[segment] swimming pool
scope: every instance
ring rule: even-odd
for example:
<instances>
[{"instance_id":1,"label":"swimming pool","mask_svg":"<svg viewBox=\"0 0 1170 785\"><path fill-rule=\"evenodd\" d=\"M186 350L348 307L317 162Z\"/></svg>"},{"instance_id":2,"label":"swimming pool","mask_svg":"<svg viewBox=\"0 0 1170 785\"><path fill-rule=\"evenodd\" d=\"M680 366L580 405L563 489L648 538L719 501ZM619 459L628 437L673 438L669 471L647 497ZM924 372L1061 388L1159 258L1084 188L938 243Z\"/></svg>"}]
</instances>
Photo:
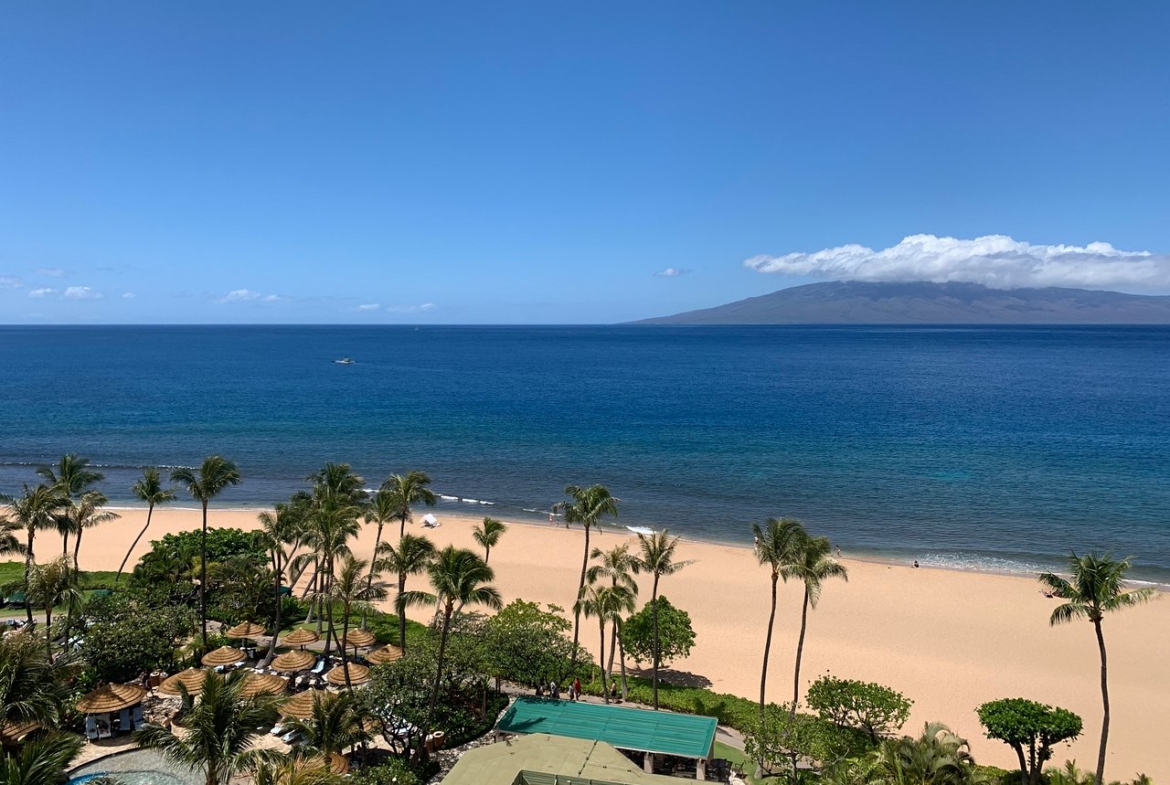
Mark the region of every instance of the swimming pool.
<instances>
[{"instance_id":1,"label":"swimming pool","mask_svg":"<svg viewBox=\"0 0 1170 785\"><path fill-rule=\"evenodd\" d=\"M175 764L167 760L157 751L146 749L137 749L111 755L81 766L71 772L67 785L82 785L100 777L108 776L125 785L204 785L204 779L201 773Z\"/></svg>"}]
</instances>

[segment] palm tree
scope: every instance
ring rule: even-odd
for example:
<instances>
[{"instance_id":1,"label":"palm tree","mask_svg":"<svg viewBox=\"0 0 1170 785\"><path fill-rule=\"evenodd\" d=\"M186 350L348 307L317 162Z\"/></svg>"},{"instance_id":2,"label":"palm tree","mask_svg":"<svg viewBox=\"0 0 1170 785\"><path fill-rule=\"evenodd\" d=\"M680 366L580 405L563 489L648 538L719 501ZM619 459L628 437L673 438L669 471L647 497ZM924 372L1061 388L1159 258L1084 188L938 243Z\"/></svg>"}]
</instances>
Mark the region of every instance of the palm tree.
<instances>
[{"instance_id":1,"label":"palm tree","mask_svg":"<svg viewBox=\"0 0 1170 785\"><path fill-rule=\"evenodd\" d=\"M332 464L325 468L330 475L327 481L318 483L314 488L307 509L305 523L305 543L320 561L315 596L319 606L318 617L323 611L328 629L324 654L328 658L332 642L336 637L332 602L326 601L332 590L337 558L350 554L349 543L360 532L361 500L361 478L355 475L339 473ZM347 473L350 467L341 465Z\"/></svg>"},{"instance_id":2,"label":"palm tree","mask_svg":"<svg viewBox=\"0 0 1170 785\"><path fill-rule=\"evenodd\" d=\"M332 773L327 766L327 761L318 757L287 756L276 762L260 764L255 771L252 785L335 785L341 782L341 777Z\"/></svg>"},{"instance_id":3,"label":"palm tree","mask_svg":"<svg viewBox=\"0 0 1170 785\"><path fill-rule=\"evenodd\" d=\"M438 552L432 542L424 536L403 535L400 539L397 549L389 542L380 544L374 569L383 572L394 573L397 577L397 593L400 597L406 592L406 581L409 576L425 571ZM399 648L406 649L406 630L407 622L404 605L397 609L399 621Z\"/></svg>"},{"instance_id":4,"label":"palm tree","mask_svg":"<svg viewBox=\"0 0 1170 785\"><path fill-rule=\"evenodd\" d=\"M755 552L759 564L770 566L771 588L771 602L761 674L760 693L760 717L763 722L767 673L777 600L777 585L781 577L787 583L788 575L785 570L796 563L801 549L808 538L807 532L799 521L788 518L768 518L763 529L759 524L752 523L752 528L756 543Z\"/></svg>"},{"instance_id":5,"label":"palm tree","mask_svg":"<svg viewBox=\"0 0 1170 785\"><path fill-rule=\"evenodd\" d=\"M274 627L269 649L264 661L266 667L274 656L278 637L282 628L281 615L283 598L281 591L285 571L291 566L303 536L303 522L302 509L294 505L277 503L273 511L262 511L258 517L262 527L257 537L264 545L270 556L273 569L275 609ZM291 578L290 583L295 583L295 578Z\"/></svg>"},{"instance_id":6,"label":"palm tree","mask_svg":"<svg viewBox=\"0 0 1170 785\"><path fill-rule=\"evenodd\" d=\"M221 456L215 455L206 457L197 470L186 467L175 468L170 476L173 482L183 483L191 497L200 503L202 512L202 526L200 564L200 606L202 641L203 650L207 650L207 613L206 598L207 576L206 572L207 558L206 548L207 532L207 515L209 502L230 486L238 485L243 481L235 463Z\"/></svg>"},{"instance_id":7,"label":"palm tree","mask_svg":"<svg viewBox=\"0 0 1170 785\"><path fill-rule=\"evenodd\" d=\"M794 687L794 696L790 712L794 718L800 695L799 678L809 608L816 608L822 589L822 581L836 576L848 581L847 569L831 557L831 543L827 537L808 537L801 545L794 562L782 568L785 578L802 581L804 585L804 594L801 621L801 625L795 662Z\"/></svg>"},{"instance_id":8,"label":"palm tree","mask_svg":"<svg viewBox=\"0 0 1170 785\"><path fill-rule=\"evenodd\" d=\"M368 579L368 584L372 586L374 572L377 567L377 556L379 552L384 525L397 518L399 510L396 501L396 494L383 484L370 500L363 517L366 524L372 523L376 524L376 534L373 552L375 557L371 562L371 570ZM366 620L363 616L363 628Z\"/></svg>"},{"instance_id":9,"label":"palm tree","mask_svg":"<svg viewBox=\"0 0 1170 785\"><path fill-rule=\"evenodd\" d=\"M0 638L0 726L34 721L44 728L57 727L69 688L67 680L63 678L59 667L50 662L35 635L27 631Z\"/></svg>"},{"instance_id":10,"label":"palm tree","mask_svg":"<svg viewBox=\"0 0 1170 785\"><path fill-rule=\"evenodd\" d=\"M15 532L22 530L22 526L18 523L9 519L6 515L0 515L0 555L24 555L25 547L20 541Z\"/></svg>"},{"instance_id":11,"label":"palm tree","mask_svg":"<svg viewBox=\"0 0 1170 785\"><path fill-rule=\"evenodd\" d=\"M566 486L565 493L569 498L553 505L553 512L563 513L566 523L581 523L585 531L585 540L582 566L576 599L580 599L584 593L586 582L586 576L590 551L589 544L591 527L598 524L603 515L617 516L617 500L604 485L596 484L587 488L574 485ZM575 603L574 608L574 628L573 647L571 657L571 669L575 667L579 641L580 611Z\"/></svg>"},{"instance_id":12,"label":"palm tree","mask_svg":"<svg viewBox=\"0 0 1170 785\"><path fill-rule=\"evenodd\" d=\"M58 785L66 779L65 771L84 745L84 738L59 731L25 742L17 754L0 758L0 782L4 785Z\"/></svg>"},{"instance_id":13,"label":"palm tree","mask_svg":"<svg viewBox=\"0 0 1170 785\"><path fill-rule=\"evenodd\" d=\"M501 537L507 530L507 526L500 521L489 517L485 517L482 524L474 529L473 536L476 542L485 549L485 564L489 561L491 548L497 545Z\"/></svg>"},{"instance_id":14,"label":"palm tree","mask_svg":"<svg viewBox=\"0 0 1170 785\"><path fill-rule=\"evenodd\" d=\"M604 578L610 578L612 588L622 587L628 591L632 599L636 601L638 588L634 575L639 573L641 569L640 560L629 552L629 543L621 543L606 551L595 547L590 554L591 558L600 562L588 568L587 579L590 584ZM620 636L622 617L614 617L610 643L610 658L608 669L612 678L613 664L615 651L619 652L619 659L621 670L622 694L624 700L627 694L624 646Z\"/></svg>"},{"instance_id":15,"label":"palm tree","mask_svg":"<svg viewBox=\"0 0 1170 785\"><path fill-rule=\"evenodd\" d=\"M297 746L328 761L333 754L341 754L345 749L371 740L371 733L365 729L364 717L360 705L352 692L315 694L310 716L305 719L292 719L284 723L285 729L294 732L299 738Z\"/></svg>"},{"instance_id":16,"label":"palm tree","mask_svg":"<svg viewBox=\"0 0 1170 785\"><path fill-rule=\"evenodd\" d=\"M502 607L501 595L494 587L486 584L494 579L494 571L474 552L449 545L440 551L427 567L428 578L434 593L419 591L402 592L397 599L397 611L401 617L408 605L426 605L438 603L440 610L440 636L435 681L432 690L423 737L430 729L442 680L445 652L452 617L456 608L470 604L483 605L495 611Z\"/></svg>"},{"instance_id":17,"label":"palm tree","mask_svg":"<svg viewBox=\"0 0 1170 785\"><path fill-rule=\"evenodd\" d=\"M1154 588L1145 588L1126 591L1125 576L1131 566L1131 559L1113 560L1108 553L1103 556L1088 554L1079 557L1073 552L1068 559L1071 581L1051 573L1044 573L1039 576L1041 582L1051 591L1052 595L1067 601L1053 610L1049 622L1053 626L1080 618L1088 619L1093 625L1097 640L1101 662L1100 677L1103 707L1103 724L1095 779L1096 785L1103 785L1106 753L1110 721L1110 712L1107 673L1107 654L1102 628L1103 614L1136 606L1156 597Z\"/></svg>"},{"instance_id":18,"label":"palm tree","mask_svg":"<svg viewBox=\"0 0 1170 785\"><path fill-rule=\"evenodd\" d=\"M390 498L394 511L393 517L398 518L400 522L400 539L405 533L405 524L412 519L411 505L420 504L433 507L437 501L436 495L428 487L432 480L424 471L412 470L405 475L391 475L381 484L380 491L385 491Z\"/></svg>"},{"instance_id":19,"label":"palm tree","mask_svg":"<svg viewBox=\"0 0 1170 785\"><path fill-rule=\"evenodd\" d=\"M70 615L83 599L83 595L76 583L76 571L72 569L69 556L62 556L44 565L33 565L24 587L30 602L37 604L44 608L46 617L45 626L45 644L47 657L52 662L52 638L51 629L53 607L65 604Z\"/></svg>"},{"instance_id":20,"label":"palm tree","mask_svg":"<svg viewBox=\"0 0 1170 785\"><path fill-rule=\"evenodd\" d=\"M10 507L10 522L15 523L17 528L25 529L27 538L24 546L25 564L23 580L27 584L32 567L35 561L34 544L36 531L54 528L68 502L56 486L42 484L30 489L28 485L23 485L23 494L18 498L4 496L0 498ZM33 622L32 607L26 595L26 614L29 625Z\"/></svg>"},{"instance_id":21,"label":"palm tree","mask_svg":"<svg viewBox=\"0 0 1170 785\"><path fill-rule=\"evenodd\" d=\"M639 534L641 553L639 560L640 569L653 575L651 603L654 635L653 654L653 702L655 711L659 709L658 688L660 661L660 648L657 598L660 578L674 574L694 562L689 560L676 562L673 557L680 538L670 537L667 529L649 535Z\"/></svg>"},{"instance_id":22,"label":"palm tree","mask_svg":"<svg viewBox=\"0 0 1170 785\"><path fill-rule=\"evenodd\" d=\"M71 453L62 456L56 465L44 465L37 468L37 473L58 489L65 498L70 502L90 487L104 479L104 475L89 468L90 460ZM63 553L68 553L68 536L71 531L67 526L62 528L63 540Z\"/></svg>"},{"instance_id":23,"label":"palm tree","mask_svg":"<svg viewBox=\"0 0 1170 785\"><path fill-rule=\"evenodd\" d=\"M76 537L74 545L73 560L74 571L79 572L79 564L78 560L83 531L109 521L120 519L120 515L114 512L101 510L108 502L105 495L97 491L87 491L71 504L68 515L73 520Z\"/></svg>"},{"instance_id":24,"label":"palm tree","mask_svg":"<svg viewBox=\"0 0 1170 785\"><path fill-rule=\"evenodd\" d=\"M380 581L363 584L368 561L354 558L351 554L346 554L340 568L333 577L322 599L331 606L340 605L342 613L343 635L337 640L342 656L342 663L347 689L352 689L348 667L348 647L343 641L348 635L350 615L355 611L365 613L373 609L372 602L384 599L388 593L386 585ZM370 573L376 575L376 570Z\"/></svg>"},{"instance_id":25,"label":"palm tree","mask_svg":"<svg viewBox=\"0 0 1170 785\"><path fill-rule=\"evenodd\" d=\"M975 785L982 781L969 750L968 742L940 723L926 723L922 737L915 739L910 737L888 738L872 753L868 781L888 783L888 785Z\"/></svg>"},{"instance_id":26,"label":"palm tree","mask_svg":"<svg viewBox=\"0 0 1170 785\"><path fill-rule=\"evenodd\" d=\"M224 676L209 670L202 684L201 699L186 716L186 734L181 738L157 723L148 723L134 734L134 740L141 746L157 750L169 760L179 765L203 771L206 785L228 785L233 776L256 768L259 764L275 762L281 755L274 750L252 749L254 740L275 723L278 717L278 700L270 695L248 699L241 696L247 675L247 669L236 671Z\"/></svg>"},{"instance_id":27,"label":"palm tree","mask_svg":"<svg viewBox=\"0 0 1170 785\"><path fill-rule=\"evenodd\" d=\"M606 686L612 675L612 657L610 671L606 674L605 663L605 627L607 621L612 622L615 629L623 614L633 613L635 606L634 596L626 586L601 586L590 584L577 604L581 611L587 618L594 617L598 618L600 638L600 650L599 665L601 672L601 685L604 701L609 703L609 694Z\"/></svg>"},{"instance_id":28,"label":"palm tree","mask_svg":"<svg viewBox=\"0 0 1170 785\"><path fill-rule=\"evenodd\" d=\"M120 577L131 554L149 527L155 506L165 504L177 499L177 494L173 488L163 488L159 470L154 467L146 467L143 471L143 475L130 489L138 500L148 503L148 513L145 524L131 545L119 567L115 580L115 585L120 581Z\"/></svg>"}]
</instances>

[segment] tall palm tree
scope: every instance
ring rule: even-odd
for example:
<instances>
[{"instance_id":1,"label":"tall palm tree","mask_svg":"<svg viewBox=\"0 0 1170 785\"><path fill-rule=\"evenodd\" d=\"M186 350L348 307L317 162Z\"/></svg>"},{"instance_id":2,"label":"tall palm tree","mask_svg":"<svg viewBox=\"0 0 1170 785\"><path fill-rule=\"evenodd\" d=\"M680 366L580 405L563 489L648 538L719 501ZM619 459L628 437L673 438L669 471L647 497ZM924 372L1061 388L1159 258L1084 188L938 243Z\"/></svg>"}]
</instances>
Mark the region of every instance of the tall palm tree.
<instances>
[{"instance_id":1,"label":"tall palm tree","mask_svg":"<svg viewBox=\"0 0 1170 785\"><path fill-rule=\"evenodd\" d=\"M1110 716L1107 671L1107 654L1102 628L1104 614L1143 604L1156 596L1155 589L1147 588L1126 591L1125 577L1131 566L1131 559L1114 560L1108 553L1102 556L1088 554L1078 557L1074 551L1067 559L1072 581L1051 573L1043 573L1038 577L1054 596L1067 601L1053 610L1049 622L1053 626L1080 618L1088 619L1093 625L1100 654L1100 679L1103 708L1103 723L1095 779L1096 785L1103 785Z\"/></svg>"},{"instance_id":2,"label":"tall palm tree","mask_svg":"<svg viewBox=\"0 0 1170 785\"><path fill-rule=\"evenodd\" d=\"M0 555L24 555L25 547L16 535L16 532L21 531L23 527L18 523L9 519L6 515L0 514Z\"/></svg>"},{"instance_id":3,"label":"tall palm tree","mask_svg":"<svg viewBox=\"0 0 1170 785\"><path fill-rule=\"evenodd\" d=\"M177 495L174 488L163 488L159 470L154 467L146 467L143 471L143 475L130 489L137 499L148 504L148 512L144 526L136 537L128 550L119 567L115 580L115 585L119 582L122 573L131 554L149 527L155 506L166 504L177 499Z\"/></svg>"},{"instance_id":4,"label":"tall palm tree","mask_svg":"<svg viewBox=\"0 0 1170 785\"><path fill-rule=\"evenodd\" d=\"M262 542L269 554L273 568L275 611L274 626L269 649L264 661L266 667L274 657L278 637L282 628L281 614L283 601L282 592L282 583L286 571L291 567L303 537L303 521L302 508L293 505L277 503L273 511L262 511L258 517L262 527L257 537ZM295 583L295 577L290 577L290 583Z\"/></svg>"},{"instance_id":5,"label":"tall palm tree","mask_svg":"<svg viewBox=\"0 0 1170 785\"><path fill-rule=\"evenodd\" d=\"M37 473L58 489L70 503L89 488L104 479L105 475L90 468L90 459L80 457L76 454L71 453L62 456L55 465L44 465L37 468ZM64 526L62 530L63 538L63 553L68 553L68 536L71 532L68 526Z\"/></svg>"},{"instance_id":6,"label":"tall palm tree","mask_svg":"<svg viewBox=\"0 0 1170 785\"><path fill-rule=\"evenodd\" d=\"M253 748L254 741L276 722L278 715L278 701L275 697L264 695L249 699L242 696L248 670L242 669L223 676L209 670L202 684L201 699L186 716L187 733L181 738L157 723L149 723L134 733L134 740L141 746L157 750L171 762L203 772L206 785L228 785L233 776L254 769L260 764L276 762L282 756L277 751Z\"/></svg>"},{"instance_id":7,"label":"tall palm tree","mask_svg":"<svg viewBox=\"0 0 1170 785\"><path fill-rule=\"evenodd\" d=\"M0 782L4 785L58 785L66 779L66 770L82 748L85 739L77 735L60 732L54 732L48 735L33 739L23 744L18 753L0 758Z\"/></svg>"},{"instance_id":8,"label":"tall palm tree","mask_svg":"<svg viewBox=\"0 0 1170 785\"><path fill-rule=\"evenodd\" d=\"M71 614L84 597L76 582L76 573L73 569L68 556L62 556L43 565L33 565L24 587L30 601L44 608L46 617L45 626L45 644L47 657L52 662L52 613L55 606L65 605Z\"/></svg>"},{"instance_id":9,"label":"tall palm tree","mask_svg":"<svg viewBox=\"0 0 1170 785\"><path fill-rule=\"evenodd\" d=\"M796 563L803 544L808 540L807 532L798 520L787 518L768 518L763 527L753 522L752 529L756 542L755 553L759 564L770 566L771 590L771 603L761 672L760 693L760 718L763 722L767 673L777 600L777 588L779 579L788 580L786 569Z\"/></svg>"},{"instance_id":10,"label":"tall palm tree","mask_svg":"<svg viewBox=\"0 0 1170 785\"><path fill-rule=\"evenodd\" d=\"M200 585L199 589L202 641L203 650L207 650L207 611L206 598L207 576L206 572L207 558L206 548L207 534L207 516L209 502L229 487L238 485L243 481L235 462L218 455L206 457L198 469L182 467L171 470L171 481L184 484L191 497L200 503L202 512L202 525L200 561Z\"/></svg>"},{"instance_id":11,"label":"tall palm tree","mask_svg":"<svg viewBox=\"0 0 1170 785\"><path fill-rule=\"evenodd\" d=\"M501 537L507 530L507 526L500 521L490 517L484 517L482 525L476 526L473 532L473 536L476 542L485 549L485 564L489 561L491 548L497 545Z\"/></svg>"},{"instance_id":12,"label":"tall palm tree","mask_svg":"<svg viewBox=\"0 0 1170 785\"><path fill-rule=\"evenodd\" d=\"M405 533L405 526L412 516L411 506L417 504L435 506L438 497L428 487L432 480L424 471L412 470L404 475L391 475L382 484L379 490L387 492L395 510L394 516L400 520L400 539Z\"/></svg>"},{"instance_id":13,"label":"tall palm tree","mask_svg":"<svg viewBox=\"0 0 1170 785\"><path fill-rule=\"evenodd\" d=\"M34 549L35 533L39 530L54 528L63 511L68 504L67 500L57 487L42 483L33 488L23 484L23 494L19 497L0 497L9 507L9 520L26 531L26 542L24 546L25 564L23 580L27 584L32 567L35 561ZM32 607L26 595L26 614L29 625L33 622Z\"/></svg>"},{"instance_id":14,"label":"tall palm tree","mask_svg":"<svg viewBox=\"0 0 1170 785\"><path fill-rule=\"evenodd\" d=\"M368 579L368 584L372 586L374 572L377 568L377 557L382 541L382 535L385 524L397 518L399 510L396 500L396 494L384 485L373 495L366 508L363 518L366 524L372 523L376 525L376 534L373 552L375 557L371 562L371 569ZM363 628L366 620L363 616Z\"/></svg>"},{"instance_id":15,"label":"tall palm tree","mask_svg":"<svg viewBox=\"0 0 1170 785\"><path fill-rule=\"evenodd\" d=\"M563 514L566 524L579 523L583 525L585 536L583 559L576 599L580 599L584 592L590 549L589 545L591 528L599 523L603 515L618 516L617 505L619 500L612 496L607 487L598 484L585 488L574 485L566 486L565 493L568 499L553 505L553 511ZM580 621L580 611L574 603L574 628L573 647L571 657L571 668L575 668L579 641Z\"/></svg>"},{"instance_id":16,"label":"tall palm tree","mask_svg":"<svg viewBox=\"0 0 1170 785\"><path fill-rule=\"evenodd\" d=\"M653 702L655 711L659 708L658 688L660 661L660 643L657 599L659 582L662 577L673 575L692 563L692 560L674 561L675 551L679 542L679 537L670 537L667 529L650 535L638 534L641 551L639 559L640 570L653 575L651 602L653 626Z\"/></svg>"},{"instance_id":17,"label":"tall palm tree","mask_svg":"<svg viewBox=\"0 0 1170 785\"><path fill-rule=\"evenodd\" d=\"M387 586L380 580L369 584L364 580L368 562L346 553L341 563L340 568L333 577L323 598L330 606L339 605L341 609L343 630L341 637L336 639L342 654L342 664L347 689L352 689L348 667L348 647L343 641L348 635L350 615L355 611L364 613L373 610L372 602L384 599L388 593Z\"/></svg>"},{"instance_id":18,"label":"tall palm tree","mask_svg":"<svg viewBox=\"0 0 1170 785\"><path fill-rule=\"evenodd\" d=\"M329 465L320 475L324 479L315 485L307 503L305 523L305 543L320 561L315 592L320 615L323 610L328 629L324 654L328 657L336 635L333 604L326 599L332 590L336 560L350 554L349 543L359 533L364 493L361 489L364 483L359 476L351 474L348 465Z\"/></svg>"},{"instance_id":19,"label":"tall palm tree","mask_svg":"<svg viewBox=\"0 0 1170 785\"><path fill-rule=\"evenodd\" d=\"M419 591L401 592L397 599L397 608L400 618L408 605L428 605L437 603L440 609L440 637L435 681L433 685L423 737L430 729L442 680L446 647L452 618L456 608L468 605L483 605L494 610L502 608L500 593L488 583L494 579L494 571L474 552L449 545L437 553L427 567L428 577L433 593Z\"/></svg>"},{"instance_id":20,"label":"tall palm tree","mask_svg":"<svg viewBox=\"0 0 1170 785\"><path fill-rule=\"evenodd\" d=\"M359 703L352 692L315 694L311 714L305 719L295 719L284 722L285 729L294 732L299 738L297 746L307 752L318 755L327 761L333 754L342 754L345 749L369 741L372 737L370 732L365 729L365 718Z\"/></svg>"},{"instance_id":21,"label":"tall palm tree","mask_svg":"<svg viewBox=\"0 0 1170 785\"><path fill-rule=\"evenodd\" d=\"M426 536L402 535L397 547L388 542L380 544L375 567L380 572L394 573L397 577L397 596L405 594L407 578L411 575L419 574L425 571L437 553L435 546ZM397 609L399 624L399 647L405 651L407 619L404 606Z\"/></svg>"},{"instance_id":22,"label":"tall palm tree","mask_svg":"<svg viewBox=\"0 0 1170 785\"><path fill-rule=\"evenodd\" d=\"M801 581L804 586L801 625L795 662L794 685L794 696L790 711L794 718L800 695L799 678L809 608L816 608L822 589L822 582L830 578L838 577L848 581L848 570L831 556L831 543L827 537L808 537L801 545L794 562L781 568L785 577Z\"/></svg>"},{"instance_id":23,"label":"tall palm tree","mask_svg":"<svg viewBox=\"0 0 1170 785\"><path fill-rule=\"evenodd\" d=\"M605 666L605 628L608 621L616 627L623 615L633 613L635 606L634 596L627 587L621 586L589 584L578 604L586 618L594 617L598 618L600 638L600 650L599 665L601 672L601 684L604 701L609 704L609 693L606 686L612 675L612 658L608 675Z\"/></svg>"},{"instance_id":24,"label":"tall palm tree","mask_svg":"<svg viewBox=\"0 0 1170 785\"><path fill-rule=\"evenodd\" d=\"M637 557L630 553L628 542L623 542L606 551L594 547L589 557L600 562L591 566L587 572L587 580L591 584L608 577L613 588L622 587L628 591L632 599L636 601L638 593L637 583L633 576L640 572L641 564ZM623 619L619 616L614 618L610 642L610 657L608 668L612 678L613 664L615 651L619 652L623 701L626 697L627 690L624 649L620 634Z\"/></svg>"},{"instance_id":25,"label":"tall palm tree","mask_svg":"<svg viewBox=\"0 0 1170 785\"><path fill-rule=\"evenodd\" d=\"M73 519L75 538L73 557L74 570L79 573L79 554L83 532L88 529L121 517L119 514L101 509L108 503L107 497L99 491L86 491L70 505L68 516Z\"/></svg>"}]
</instances>

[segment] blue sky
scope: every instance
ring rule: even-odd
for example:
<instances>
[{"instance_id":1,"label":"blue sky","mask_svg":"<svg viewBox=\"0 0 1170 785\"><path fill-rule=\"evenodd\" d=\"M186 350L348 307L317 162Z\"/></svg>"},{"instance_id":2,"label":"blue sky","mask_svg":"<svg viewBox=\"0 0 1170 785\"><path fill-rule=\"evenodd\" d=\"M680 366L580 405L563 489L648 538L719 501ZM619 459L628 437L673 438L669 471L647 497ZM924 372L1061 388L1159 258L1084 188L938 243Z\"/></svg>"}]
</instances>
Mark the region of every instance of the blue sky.
<instances>
[{"instance_id":1,"label":"blue sky","mask_svg":"<svg viewBox=\"0 0 1170 785\"><path fill-rule=\"evenodd\" d=\"M709 3L9 3L0 8L0 321L7 323L315 322L516 323L613 322L709 306L805 282L841 277L892 281L927 269L932 279L1071 284L1170 293L1170 62L1165 49L1170 3L1123 3Z\"/></svg>"}]
</instances>

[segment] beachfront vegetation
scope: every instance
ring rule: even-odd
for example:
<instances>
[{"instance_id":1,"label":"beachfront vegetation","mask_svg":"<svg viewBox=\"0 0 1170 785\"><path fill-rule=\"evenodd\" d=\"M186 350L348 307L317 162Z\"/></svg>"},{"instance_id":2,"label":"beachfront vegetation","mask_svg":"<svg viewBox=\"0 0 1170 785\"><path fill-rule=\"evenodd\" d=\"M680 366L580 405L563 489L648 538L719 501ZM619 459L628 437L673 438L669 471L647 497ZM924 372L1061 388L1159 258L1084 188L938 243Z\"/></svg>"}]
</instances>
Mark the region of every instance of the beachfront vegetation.
<instances>
[{"instance_id":1,"label":"beachfront vegetation","mask_svg":"<svg viewBox=\"0 0 1170 785\"><path fill-rule=\"evenodd\" d=\"M1078 619L1086 619L1093 624L1100 654L1100 679L1103 708L1103 720L1095 778L1096 785L1103 785L1110 716L1106 646L1102 629L1104 614L1139 605L1152 599L1156 596L1152 587L1126 591L1125 577L1131 566L1130 559L1114 560L1107 554L1103 556L1091 554L1077 556L1074 551L1067 560L1072 580L1050 573L1042 573L1039 578L1053 596L1067 601L1053 609L1049 622L1052 626Z\"/></svg>"},{"instance_id":2,"label":"beachfront vegetation","mask_svg":"<svg viewBox=\"0 0 1170 785\"><path fill-rule=\"evenodd\" d=\"M676 659L687 657L696 640L689 613L671 604L663 594L626 619L622 626L621 638L626 652L638 663L653 662L656 654L659 665L665 665ZM652 671L651 684L656 681ZM655 629L655 616L657 616L657 629Z\"/></svg>"},{"instance_id":3,"label":"beachfront vegetation","mask_svg":"<svg viewBox=\"0 0 1170 785\"><path fill-rule=\"evenodd\" d=\"M782 579L787 583L788 576L785 569L796 562L800 541L806 537L803 527L797 520L786 518L768 518L763 528L757 523L752 524L755 554L759 564L768 566L770 570L771 592L771 602L766 632L759 693L759 710L761 723L765 712L767 675L777 602L778 582Z\"/></svg>"},{"instance_id":4,"label":"beachfront vegetation","mask_svg":"<svg viewBox=\"0 0 1170 785\"><path fill-rule=\"evenodd\" d=\"M82 640L78 652L91 671L91 679L96 683L123 683L135 679L141 673L158 671L175 672L179 663L178 642L187 639L198 626L197 612L188 606L169 602L165 594L130 591L121 591L104 596L93 597L87 604L81 627Z\"/></svg>"},{"instance_id":5,"label":"beachfront vegetation","mask_svg":"<svg viewBox=\"0 0 1170 785\"><path fill-rule=\"evenodd\" d=\"M119 582L130 556L149 527L155 506L169 503L177 499L177 494L174 488L163 486L159 470L154 467L146 467L143 471L143 476L132 486L131 491L136 498L148 505L148 509L145 523L132 543L120 565L115 579L115 583Z\"/></svg>"},{"instance_id":6,"label":"beachfront vegetation","mask_svg":"<svg viewBox=\"0 0 1170 785\"><path fill-rule=\"evenodd\" d=\"M663 652L660 636L660 627L658 595L659 582L662 577L672 576L693 562L689 560L676 560L675 553L680 538L670 536L667 529L649 535L639 534L640 554L638 558L640 571L652 574L652 590L650 604L653 629L652 667L653 675L653 707L656 711L659 707L658 695L659 670L661 665ZM628 641L625 648L630 648Z\"/></svg>"},{"instance_id":7,"label":"beachfront vegetation","mask_svg":"<svg viewBox=\"0 0 1170 785\"><path fill-rule=\"evenodd\" d=\"M587 579L590 585L608 580L612 588L624 590L632 601L636 601L639 589L634 576L641 571L641 561L629 551L629 543L621 543L605 551L595 547L591 553L591 558L597 561L587 572ZM625 621L621 614L613 614L612 619L608 671L612 680L614 656L616 652L620 664L621 686L621 696L624 701L627 696L627 680L624 644L620 635Z\"/></svg>"},{"instance_id":8,"label":"beachfront vegetation","mask_svg":"<svg viewBox=\"0 0 1170 785\"><path fill-rule=\"evenodd\" d=\"M500 521L490 517L484 517L482 524L475 527L473 534L476 543L485 549L484 562L489 562L491 548L496 546L507 529L506 525Z\"/></svg>"},{"instance_id":9,"label":"beachfront vegetation","mask_svg":"<svg viewBox=\"0 0 1170 785\"><path fill-rule=\"evenodd\" d=\"M487 672L498 680L505 680L531 688L554 681L561 684L568 679L572 671L573 654L567 634L572 625L563 615L563 609L550 603L544 611L538 603L515 600L487 619L483 626L482 639L484 666ZM584 651L577 653L577 662L588 662L588 656Z\"/></svg>"},{"instance_id":10,"label":"beachfront vegetation","mask_svg":"<svg viewBox=\"0 0 1170 785\"><path fill-rule=\"evenodd\" d=\"M842 728L852 728L865 732L874 742L899 730L906 723L913 702L900 692L876 683L847 679L842 679L827 675L816 680L807 691L807 705L822 718Z\"/></svg>"},{"instance_id":11,"label":"beachfront vegetation","mask_svg":"<svg viewBox=\"0 0 1170 785\"><path fill-rule=\"evenodd\" d=\"M406 583L409 576L423 573L437 553L433 543L424 536L402 534L397 546L387 542L378 544L374 569L395 575L397 579L397 596L402 596L406 591ZM399 647L405 649L407 645L406 631L407 621L405 606L397 609L399 624Z\"/></svg>"},{"instance_id":12,"label":"beachfront vegetation","mask_svg":"<svg viewBox=\"0 0 1170 785\"><path fill-rule=\"evenodd\" d=\"M1022 780L1027 785L1041 785L1043 765L1051 758L1053 745L1076 739L1082 731L1082 719L1069 710L1021 698L1007 698L984 703L977 708L976 712L988 738L1000 740L1008 744L1018 756Z\"/></svg>"},{"instance_id":13,"label":"beachfront vegetation","mask_svg":"<svg viewBox=\"0 0 1170 785\"><path fill-rule=\"evenodd\" d=\"M581 609L579 603L585 591L590 550L589 546L591 529L600 524L600 519L607 514L617 518L617 500L604 485L596 484L589 487L570 485L565 487L564 492L568 498L553 505L552 511L563 515L567 528L570 523L581 523L585 532L583 560L578 588L574 601L573 651L575 656L580 639L580 623Z\"/></svg>"},{"instance_id":14,"label":"beachfront vegetation","mask_svg":"<svg viewBox=\"0 0 1170 785\"><path fill-rule=\"evenodd\" d=\"M792 712L795 712L800 699L800 670L810 607L815 609L821 594L823 581L834 577L849 580L846 568L831 557L831 545L828 538L806 536L799 545L795 560L784 568L787 577L800 581L803 585L803 599L800 629L795 659L793 690Z\"/></svg>"}]
</instances>

